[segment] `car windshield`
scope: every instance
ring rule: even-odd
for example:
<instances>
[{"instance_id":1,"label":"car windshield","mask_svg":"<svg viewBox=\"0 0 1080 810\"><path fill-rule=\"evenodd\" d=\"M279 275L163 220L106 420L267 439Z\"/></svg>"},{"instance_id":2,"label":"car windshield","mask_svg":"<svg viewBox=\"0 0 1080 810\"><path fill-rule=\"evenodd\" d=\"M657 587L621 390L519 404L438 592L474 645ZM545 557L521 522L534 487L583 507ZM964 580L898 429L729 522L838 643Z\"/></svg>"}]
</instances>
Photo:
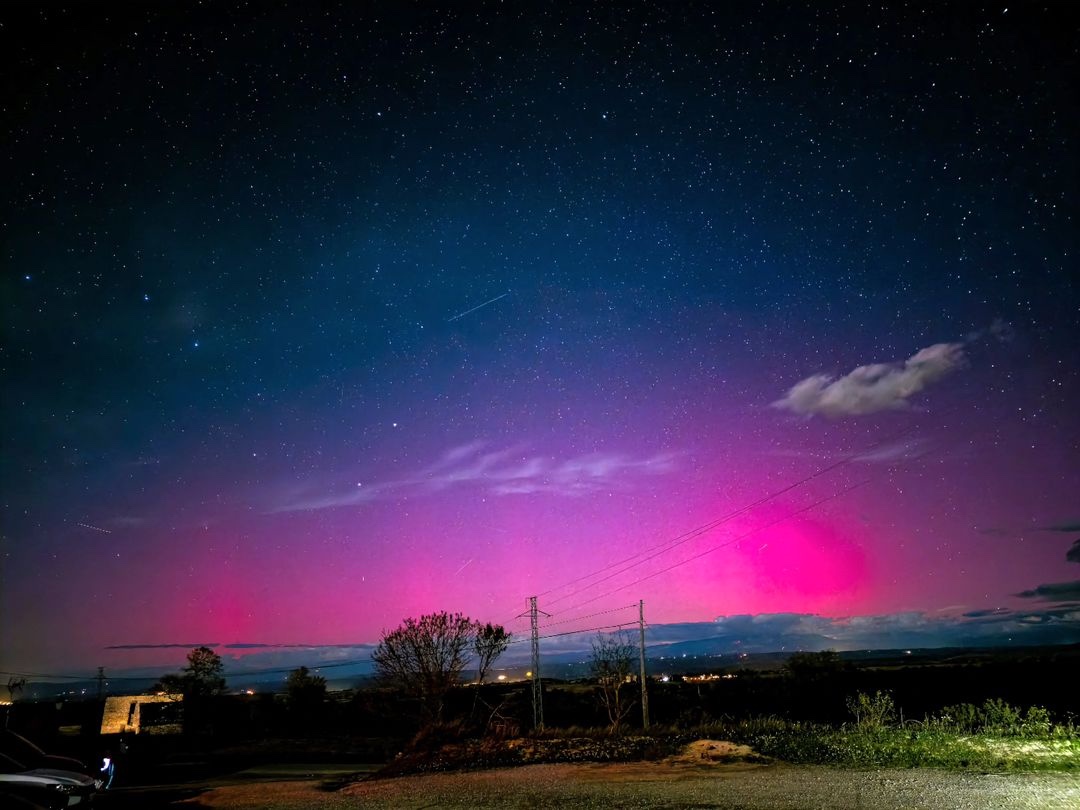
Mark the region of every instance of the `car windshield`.
<instances>
[{"instance_id":1,"label":"car windshield","mask_svg":"<svg viewBox=\"0 0 1080 810\"><path fill-rule=\"evenodd\" d=\"M19 734L10 730L5 730L0 741L0 751L26 761L31 761L39 759L45 756L45 752L38 746L31 741Z\"/></svg>"},{"instance_id":2,"label":"car windshield","mask_svg":"<svg viewBox=\"0 0 1080 810\"><path fill-rule=\"evenodd\" d=\"M0 753L0 773L18 773L27 770L26 766L9 756L5 754Z\"/></svg>"}]
</instances>

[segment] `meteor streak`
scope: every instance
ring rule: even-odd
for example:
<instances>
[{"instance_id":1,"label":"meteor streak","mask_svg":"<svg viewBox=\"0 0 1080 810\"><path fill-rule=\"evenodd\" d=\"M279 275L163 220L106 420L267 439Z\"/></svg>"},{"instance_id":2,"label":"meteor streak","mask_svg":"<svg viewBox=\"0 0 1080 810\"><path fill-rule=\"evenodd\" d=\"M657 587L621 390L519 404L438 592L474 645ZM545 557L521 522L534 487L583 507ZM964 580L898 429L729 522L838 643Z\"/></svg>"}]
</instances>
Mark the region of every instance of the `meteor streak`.
<instances>
[{"instance_id":1,"label":"meteor streak","mask_svg":"<svg viewBox=\"0 0 1080 810\"><path fill-rule=\"evenodd\" d=\"M79 521L76 525L84 528L103 533L110 534L112 533L111 530L106 529L80 522Z\"/></svg>"},{"instance_id":2,"label":"meteor streak","mask_svg":"<svg viewBox=\"0 0 1080 810\"><path fill-rule=\"evenodd\" d=\"M509 291L482 303L472 308L458 314L448 319L448 322L452 322L495 302L509 295Z\"/></svg>"}]
</instances>

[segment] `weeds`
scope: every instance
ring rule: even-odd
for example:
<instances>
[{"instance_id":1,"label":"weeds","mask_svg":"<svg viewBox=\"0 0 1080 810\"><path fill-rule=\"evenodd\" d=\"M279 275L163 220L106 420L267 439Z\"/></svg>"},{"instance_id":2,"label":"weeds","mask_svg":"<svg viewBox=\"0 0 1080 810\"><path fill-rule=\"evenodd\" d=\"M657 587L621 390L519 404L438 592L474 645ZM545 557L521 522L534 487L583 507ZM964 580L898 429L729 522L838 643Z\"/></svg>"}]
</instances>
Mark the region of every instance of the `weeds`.
<instances>
[{"instance_id":1,"label":"weeds","mask_svg":"<svg viewBox=\"0 0 1080 810\"><path fill-rule=\"evenodd\" d=\"M847 698L846 703L849 712L854 716L856 723L861 729L868 730L879 729L885 727L895 718L895 706L891 693L878 691L872 696L861 692Z\"/></svg>"},{"instance_id":2,"label":"weeds","mask_svg":"<svg viewBox=\"0 0 1080 810\"><path fill-rule=\"evenodd\" d=\"M1012 737L1033 737L1062 736L1065 729L1052 723L1048 711L1041 707L1030 707L1025 711L1011 705L1000 699L992 699L984 702L981 707L970 704L961 704L945 707L935 716L927 719L927 725L941 729L969 733L986 733ZM1067 730L1072 731L1070 723Z\"/></svg>"},{"instance_id":3,"label":"weeds","mask_svg":"<svg viewBox=\"0 0 1080 810\"><path fill-rule=\"evenodd\" d=\"M591 727L546 728L515 740L481 735L459 723L439 724L417 735L403 754L382 775L553 762L622 762L661 759L676 754L694 740L711 739L746 745L763 757L794 763L865 767L922 767L990 771L1080 771L1080 733L1071 717L1055 724L1045 708L1017 708L1001 700L989 700L980 706L958 703L922 720L895 725L896 706L890 693L879 691L872 695L858 693L846 701L855 723L842 726L796 721L773 715L736 720L725 718L694 724L654 725L649 731L613 738L609 728Z\"/></svg>"},{"instance_id":4,"label":"weeds","mask_svg":"<svg viewBox=\"0 0 1080 810\"><path fill-rule=\"evenodd\" d=\"M705 724L693 730L701 736L746 744L762 755L794 763L879 767L934 767L989 770L1080 770L1080 734L1071 720L1055 725L1046 709L1032 706L1024 711L1001 700L988 700L980 707L969 704L948 707L925 721L896 727L892 723L896 711L891 694L879 692L872 696L860 693L847 700L856 724L839 728L822 724L796 722L773 716Z\"/></svg>"}]
</instances>

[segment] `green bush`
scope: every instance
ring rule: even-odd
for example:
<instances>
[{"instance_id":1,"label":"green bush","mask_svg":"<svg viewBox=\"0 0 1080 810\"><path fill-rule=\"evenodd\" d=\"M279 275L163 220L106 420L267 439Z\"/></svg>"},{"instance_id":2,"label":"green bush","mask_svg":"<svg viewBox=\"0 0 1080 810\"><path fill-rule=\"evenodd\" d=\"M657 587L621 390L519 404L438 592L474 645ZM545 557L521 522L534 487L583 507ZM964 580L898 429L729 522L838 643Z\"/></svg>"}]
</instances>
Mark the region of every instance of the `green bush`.
<instances>
[{"instance_id":1,"label":"green bush","mask_svg":"<svg viewBox=\"0 0 1080 810\"><path fill-rule=\"evenodd\" d=\"M860 729L867 730L881 729L889 725L895 716L895 706L891 693L878 690L873 696L861 692L847 698L846 705Z\"/></svg>"},{"instance_id":2,"label":"green bush","mask_svg":"<svg viewBox=\"0 0 1080 810\"><path fill-rule=\"evenodd\" d=\"M928 719L928 724L938 728L963 732L973 733L981 728L981 717L979 708L969 702L945 707L935 716Z\"/></svg>"},{"instance_id":3,"label":"green bush","mask_svg":"<svg viewBox=\"0 0 1080 810\"><path fill-rule=\"evenodd\" d=\"M927 726L950 731L975 734L984 733L1005 736L1032 737L1043 737L1061 733L1051 721L1049 712L1043 707L1031 706L1025 711L1000 699L989 699L980 706L969 704L958 704L945 707L934 717L928 718Z\"/></svg>"},{"instance_id":4,"label":"green bush","mask_svg":"<svg viewBox=\"0 0 1080 810\"><path fill-rule=\"evenodd\" d=\"M1045 708L1033 706L1028 708L1023 721L1024 736L1046 736L1050 734L1052 730L1052 725L1049 713Z\"/></svg>"}]
</instances>

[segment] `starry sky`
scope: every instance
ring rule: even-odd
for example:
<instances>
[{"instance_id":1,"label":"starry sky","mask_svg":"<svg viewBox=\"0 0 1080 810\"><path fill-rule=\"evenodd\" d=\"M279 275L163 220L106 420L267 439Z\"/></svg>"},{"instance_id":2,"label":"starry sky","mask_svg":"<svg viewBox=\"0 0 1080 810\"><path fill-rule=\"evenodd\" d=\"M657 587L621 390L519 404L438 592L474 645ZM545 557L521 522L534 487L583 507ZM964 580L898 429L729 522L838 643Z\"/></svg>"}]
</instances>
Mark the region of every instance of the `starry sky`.
<instances>
[{"instance_id":1,"label":"starry sky","mask_svg":"<svg viewBox=\"0 0 1080 810\"><path fill-rule=\"evenodd\" d=\"M769 628L776 646L799 624L836 643L887 644L889 627L923 628L926 643L1080 642L1080 282L1076 267L1078 11L1069 3L1019 4L623 3L301 3L25 4L0 10L3 205L1 219L2 568L0 670L54 673L166 665L199 643L254 661L321 661L349 655L407 617L444 608L520 630L527 597L536 594L552 633L634 620L639 598L658 637Z\"/></svg>"}]
</instances>

